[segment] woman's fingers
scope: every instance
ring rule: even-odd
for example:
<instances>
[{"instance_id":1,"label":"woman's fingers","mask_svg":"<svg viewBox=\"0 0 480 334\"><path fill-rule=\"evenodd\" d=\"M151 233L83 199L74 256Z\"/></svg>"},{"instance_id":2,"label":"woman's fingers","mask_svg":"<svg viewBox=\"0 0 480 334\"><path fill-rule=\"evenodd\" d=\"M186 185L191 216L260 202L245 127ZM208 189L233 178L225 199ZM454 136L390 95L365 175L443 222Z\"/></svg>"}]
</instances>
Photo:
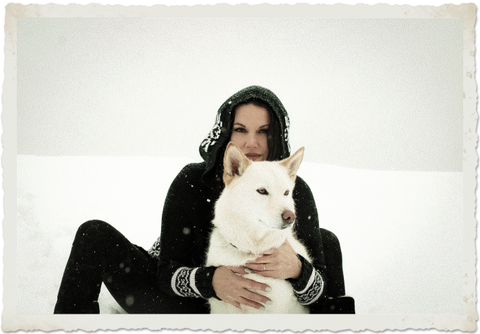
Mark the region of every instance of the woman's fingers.
<instances>
[{"instance_id":1,"label":"woman's fingers","mask_svg":"<svg viewBox=\"0 0 480 334\"><path fill-rule=\"evenodd\" d=\"M263 305L270 301L270 299L258 293L253 292L256 290L261 291L269 291L270 288L266 284L262 283L236 275L233 271L226 267L218 267L214 274L212 284L217 295L223 301L233 305L238 308L242 304L254 308L261 309Z\"/></svg>"},{"instance_id":2,"label":"woman's fingers","mask_svg":"<svg viewBox=\"0 0 480 334\"><path fill-rule=\"evenodd\" d=\"M240 278L245 281L245 288L251 290L255 290L269 292L271 291L271 288L266 284L249 279L241 277Z\"/></svg>"},{"instance_id":3,"label":"woman's fingers","mask_svg":"<svg viewBox=\"0 0 480 334\"><path fill-rule=\"evenodd\" d=\"M245 270L251 272L249 273L261 274L259 275L265 276L269 274L268 271L269 271L268 266L266 263L257 264L251 263L247 263L245 267L247 268ZM270 266L270 270L272 270L273 266Z\"/></svg>"},{"instance_id":4,"label":"woman's fingers","mask_svg":"<svg viewBox=\"0 0 480 334\"><path fill-rule=\"evenodd\" d=\"M281 246L275 249L271 249L263 253L263 255L253 260L246 263L245 267L252 272L265 277L269 277L281 279L296 278L301 274L301 262L298 258L296 253L291 246L287 239Z\"/></svg>"},{"instance_id":5,"label":"woman's fingers","mask_svg":"<svg viewBox=\"0 0 480 334\"><path fill-rule=\"evenodd\" d=\"M269 262L275 257L278 252L277 252L273 249L263 253L262 255L253 260L248 261L247 263L264 263Z\"/></svg>"},{"instance_id":6,"label":"woman's fingers","mask_svg":"<svg viewBox=\"0 0 480 334\"><path fill-rule=\"evenodd\" d=\"M258 309L265 308L264 304L265 305L267 304L271 301L268 298L257 293L254 293L250 291L246 290L245 294L242 298L242 304Z\"/></svg>"},{"instance_id":7,"label":"woman's fingers","mask_svg":"<svg viewBox=\"0 0 480 334\"><path fill-rule=\"evenodd\" d=\"M245 272L245 267L241 266L227 266L225 267L229 269L233 272L239 274L244 275L250 272L246 271Z\"/></svg>"},{"instance_id":8,"label":"woman's fingers","mask_svg":"<svg viewBox=\"0 0 480 334\"><path fill-rule=\"evenodd\" d=\"M242 292L241 296L243 300L242 304L259 309L261 308L271 300L262 294L256 293L253 291L271 291L270 287L267 285L250 279L242 278L243 281L244 279L245 287Z\"/></svg>"}]
</instances>

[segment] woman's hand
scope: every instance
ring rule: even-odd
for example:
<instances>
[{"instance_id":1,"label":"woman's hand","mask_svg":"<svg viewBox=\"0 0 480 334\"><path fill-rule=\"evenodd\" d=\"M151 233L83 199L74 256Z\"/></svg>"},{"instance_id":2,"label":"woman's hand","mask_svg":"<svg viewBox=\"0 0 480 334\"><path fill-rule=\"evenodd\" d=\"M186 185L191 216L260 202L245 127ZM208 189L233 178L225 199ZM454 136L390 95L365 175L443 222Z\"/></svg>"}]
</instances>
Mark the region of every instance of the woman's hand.
<instances>
[{"instance_id":1,"label":"woman's hand","mask_svg":"<svg viewBox=\"0 0 480 334\"><path fill-rule=\"evenodd\" d=\"M217 296L223 301L239 308L241 304L260 309L271 300L264 296L254 292L251 290L270 291L268 285L245 278L236 274L247 274L243 267L225 267L221 266L216 269L212 280L212 284Z\"/></svg>"},{"instance_id":2,"label":"woman's hand","mask_svg":"<svg viewBox=\"0 0 480 334\"><path fill-rule=\"evenodd\" d=\"M279 248L266 251L262 256L252 261L246 263L245 267L260 275L266 277L270 277L278 279L286 279L291 278L295 279L299 277L302 269L302 264L287 239Z\"/></svg>"}]
</instances>

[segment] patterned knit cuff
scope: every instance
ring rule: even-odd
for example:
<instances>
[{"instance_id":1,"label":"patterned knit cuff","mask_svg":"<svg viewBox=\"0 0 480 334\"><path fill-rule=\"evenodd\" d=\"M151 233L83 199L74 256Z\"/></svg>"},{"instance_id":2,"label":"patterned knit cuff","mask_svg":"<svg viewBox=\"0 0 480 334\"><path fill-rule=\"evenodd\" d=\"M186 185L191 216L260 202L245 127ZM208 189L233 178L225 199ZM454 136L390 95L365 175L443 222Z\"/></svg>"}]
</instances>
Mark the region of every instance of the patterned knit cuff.
<instances>
[{"instance_id":1,"label":"patterned knit cuff","mask_svg":"<svg viewBox=\"0 0 480 334\"><path fill-rule=\"evenodd\" d=\"M322 294L324 290L324 282L322 277L320 273L305 259L299 255L297 255L302 262L302 273L298 279L289 279L294 289L294 292L301 305L309 305L315 302L319 299Z\"/></svg>"},{"instance_id":2,"label":"patterned knit cuff","mask_svg":"<svg viewBox=\"0 0 480 334\"><path fill-rule=\"evenodd\" d=\"M201 267L192 268L184 267L180 267L174 273L171 280L171 288L175 294L182 297L201 298L207 299L215 295L212 285L213 272L215 271L216 267L209 267L205 268Z\"/></svg>"}]
</instances>

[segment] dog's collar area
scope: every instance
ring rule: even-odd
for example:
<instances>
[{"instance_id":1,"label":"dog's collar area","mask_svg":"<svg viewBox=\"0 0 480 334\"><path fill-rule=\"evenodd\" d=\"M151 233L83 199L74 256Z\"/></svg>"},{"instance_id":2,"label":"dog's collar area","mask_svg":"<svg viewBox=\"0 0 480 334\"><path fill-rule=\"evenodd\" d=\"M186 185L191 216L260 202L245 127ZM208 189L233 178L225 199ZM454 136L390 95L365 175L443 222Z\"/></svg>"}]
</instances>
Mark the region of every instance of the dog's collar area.
<instances>
[{"instance_id":1,"label":"dog's collar area","mask_svg":"<svg viewBox=\"0 0 480 334\"><path fill-rule=\"evenodd\" d=\"M248 253L241 250L236 246L234 244L230 243L230 245L241 252L246 253Z\"/></svg>"},{"instance_id":2,"label":"dog's collar area","mask_svg":"<svg viewBox=\"0 0 480 334\"><path fill-rule=\"evenodd\" d=\"M233 243L229 243L231 246L240 251L242 250L239 250L237 246L236 247ZM218 227L214 227L214 229L218 229ZM226 239L224 240L228 242Z\"/></svg>"},{"instance_id":3,"label":"dog's collar area","mask_svg":"<svg viewBox=\"0 0 480 334\"><path fill-rule=\"evenodd\" d=\"M230 245L239 251L246 254L247 254L251 253L247 251L248 252L240 250L238 247L231 243L230 244Z\"/></svg>"},{"instance_id":4,"label":"dog's collar area","mask_svg":"<svg viewBox=\"0 0 480 334\"><path fill-rule=\"evenodd\" d=\"M225 241L227 242L233 247L239 251L243 253L250 254L248 253L252 253L250 251L246 251L240 250L237 246L232 243L227 241L224 236ZM214 227L214 229L218 229L218 227Z\"/></svg>"},{"instance_id":5,"label":"dog's collar area","mask_svg":"<svg viewBox=\"0 0 480 334\"><path fill-rule=\"evenodd\" d=\"M254 253L247 251L243 251L239 249L234 244L230 243L230 245L239 251L246 254L252 254L250 255L254 254ZM262 253L260 253L255 255L259 256L261 256L264 254Z\"/></svg>"}]
</instances>

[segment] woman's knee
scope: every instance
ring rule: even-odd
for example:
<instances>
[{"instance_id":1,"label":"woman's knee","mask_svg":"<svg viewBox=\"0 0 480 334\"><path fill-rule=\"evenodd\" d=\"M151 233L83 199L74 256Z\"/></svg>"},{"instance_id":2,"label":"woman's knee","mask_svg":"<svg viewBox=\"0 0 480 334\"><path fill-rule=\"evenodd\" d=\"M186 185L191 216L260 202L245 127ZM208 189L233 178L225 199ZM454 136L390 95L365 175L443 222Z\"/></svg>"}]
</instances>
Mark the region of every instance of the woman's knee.
<instances>
[{"instance_id":1,"label":"woman's knee","mask_svg":"<svg viewBox=\"0 0 480 334\"><path fill-rule=\"evenodd\" d=\"M115 229L112 226L105 222L100 220L90 220L80 225L75 235L74 244L93 244L97 244L101 245L103 243L107 240L110 239Z\"/></svg>"},{"instance_id":2,"label":"woman's knee","mask_svg":"<svg viewBox=\"0 0 480 334\"><path fill-rule=\"evenodd\" d=\"M322 240L330 244L335 245L339 245L339 240L337 236L332 232L323 228L321 228L321 232Z\"/></svg>"},{"instance_id":3,"label":"woman's knee","mask_svg":"<svg viewBox=\"0 0 480 334\"><path fill-rule=\"evenodd\" d=\"M338 237L332 232L324 229L321 229L322 240L323 244L326 265L327 267L327 295L335 297L337 296L341 296L345 294L345 286L343 274L342 255L340 244Z\"/></svg>"},{"instance_id":4,"label":"woman's knee","mask_svg":"<svg viewBox=\"0 0 480 334\"><path fill-rule=\"evenodd\" d=\"M77 231L77 236L82 236L96 234L100 234L104 233L104 232L112 229L111 225L103 221L99 220L89 220L80 225Z\"/></svg>"},{"instance_id":5,"label":"woman's knee","mask_svg":"<svg viewBox=\"0 0 480 334\"><path fill-rule=\"evenodd\" d=\"M330 259L335 259L335 262L340 263L342 263L342 254L339 240L337 236L332 232L328 230L322 228L321 230L321 234L324 251L328 257L332 258Z\"/></svg>"},{"instance_id":6,"label":"woman's knee","mask_svg":"<svg viewBox=\"0 0 480 334\"><path fill-rule=\"evenodd\" d=\"M78 230L81 231L85 231L91 228L98 229L102 229L107 227L110 226L108 223L101 220L95 220L97 219L93 220L90 220L85 222L79 226Z\"/></svg>"}]
</instances>

